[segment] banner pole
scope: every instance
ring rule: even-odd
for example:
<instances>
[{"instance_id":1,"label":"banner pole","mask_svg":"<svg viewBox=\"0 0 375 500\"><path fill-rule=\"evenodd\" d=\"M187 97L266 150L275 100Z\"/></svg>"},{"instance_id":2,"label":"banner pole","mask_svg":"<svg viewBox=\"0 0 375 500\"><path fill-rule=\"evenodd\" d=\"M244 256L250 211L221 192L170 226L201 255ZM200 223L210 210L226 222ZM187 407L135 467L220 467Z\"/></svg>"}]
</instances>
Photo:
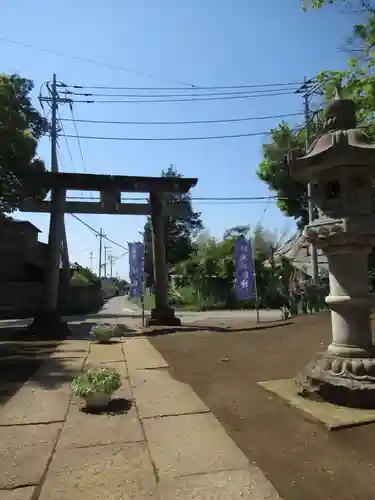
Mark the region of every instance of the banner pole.
<instances>
[{"instance_id":1,"label":"banner pole","mask_svg":"<svg viewBox=\"0 0 375 500\"><path fill-rule=\"evenodd\" d=\"M250 238L251 246L252 259L253 269L254 289L256 298L256 323L260 323L259 303L258 291L257 280L257 276L255 266L255 260L254 247L253 242L254 244L254 238Z\"/></svg>"}]
</instances>

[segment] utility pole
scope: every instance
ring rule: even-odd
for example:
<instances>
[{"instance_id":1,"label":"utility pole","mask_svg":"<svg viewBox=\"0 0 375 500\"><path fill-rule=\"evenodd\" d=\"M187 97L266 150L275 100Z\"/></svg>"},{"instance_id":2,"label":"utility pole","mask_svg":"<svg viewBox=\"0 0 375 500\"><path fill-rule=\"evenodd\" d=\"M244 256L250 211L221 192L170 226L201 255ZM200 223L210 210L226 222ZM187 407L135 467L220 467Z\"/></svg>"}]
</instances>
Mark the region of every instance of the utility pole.
<instances>
[{"instance_id":1,"label":"utility pole","mask_svg":"<svg viewBox=\"0 0 375 500\"><path fill-rule=\"evenodd\" d=\"M90 251L90 270L93 271L93 253L94 252Z\"/></svg>"},{"instance_id":2,"label":"utility pole","mask_svg":"<svg viewBox=\"0 0 375 500\"><path fill-rule=\"evenodd\" d=\"M49 231L48 244L48 254L46 266L46 275L45 308L49 315L56 315L58 307L58 300L60 269L60 265L61 251L63 243L63 237L65 232L63 206L65 199L65 191L57 188L51 191L51 210ZM51 171L54 173L58 172L57 155L57 105L58 97L57 92L56 75L54 74L51 88L49 88L51 97Z\"/></svg>"},{"instance_id":3,"label":"utility pole","mask_svg":"<svg viewBox=\"0 0 375 500\"><path fill-rule=\"evenodd\" d=\"M107 250L111 248L110 246L105 245L104 248L104 276L106 279L107 275Z\"/></svg>"},{"instance_id":4,"label":"utility pole","mask_svg":"<svg viewBox=\"0 0 375 500\"><path fill-rule=\"evenodd\" d=\"M113 266L114 258L112 254L109 255L110 271L110 277L113 278Z\"/></svg>"},{"instance_id":5,"label":"utility pole","mask_svg":"<svg viewBox=\"0 0 375 500\"><path fill-rule=\"evenodd\" d=\"M53 74L53 78L51 90L51 150L51 171L55 173L59 172L58 171L57 158L57 91L56 84L57 86L56 78L56 74Z\"/></svg>"},{"instance_id":6,"label":"utility pole","mask_svg":"<svg viewBox=\"0 0 375 500\"><path fill-rule=\"evenodd\" d=\"M104 236L102 228L100 228L100 230L99 235L97 235L99 238L99 260L98 273L98 277L101 278L102 260L102 244L103 236Z\"/></svg>"},{"instance_id":7,"label":"utility pole","mask_svg":"<svg viewBox=\"0 0 375 500\"><path fill-rule=\"evenodd\" d=\"M305 91L304 98L305 131L305 148L307 153L310 143L311 131L310 127L311 123L309 101L308 82L305 76L304 81L304 85L303 87ZM316 284L319 276L317 248L311 244L310 248L311 252L312 278L313 284ZM311 224L314 219L314 208L312 198L312 185L310 182L307 186L308 202L308 209L309 223Z\"/></svg>"}]
</instances>

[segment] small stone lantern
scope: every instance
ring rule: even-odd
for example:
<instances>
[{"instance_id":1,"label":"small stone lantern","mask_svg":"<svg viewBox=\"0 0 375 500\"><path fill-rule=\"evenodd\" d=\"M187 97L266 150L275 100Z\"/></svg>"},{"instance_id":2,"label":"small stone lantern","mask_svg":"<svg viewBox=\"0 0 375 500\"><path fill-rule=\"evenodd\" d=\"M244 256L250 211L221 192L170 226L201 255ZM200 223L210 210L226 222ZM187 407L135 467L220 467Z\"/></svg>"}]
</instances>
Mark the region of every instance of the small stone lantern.
<instances>
[{"instance_id":1,"label":"small stone lantern","mask_svg":"<svg viewBox=\"0 0 375 500\"><path fill-rule=\"evenodd\" d=\"M375 174L375 147L364 132L357 128L355 104L352 100L343 99L338 89L336 98L326 107L324 133L314 141L304 156L295 151L287 155L292 177L304 184L311 183L313 201L318 210L318 217L304 229L304 234L307 241L323 251L328 256L330 293L325 299L331 310L332 341L325 353L316 357L297 377L298 393L303 396L321 399L337 404L355 407L375 408L375 348L372 342L370 315L372 301L369 293L367 261L370 252L375 243L375 227L373 178Z\"/></svg>"}]
</instances>

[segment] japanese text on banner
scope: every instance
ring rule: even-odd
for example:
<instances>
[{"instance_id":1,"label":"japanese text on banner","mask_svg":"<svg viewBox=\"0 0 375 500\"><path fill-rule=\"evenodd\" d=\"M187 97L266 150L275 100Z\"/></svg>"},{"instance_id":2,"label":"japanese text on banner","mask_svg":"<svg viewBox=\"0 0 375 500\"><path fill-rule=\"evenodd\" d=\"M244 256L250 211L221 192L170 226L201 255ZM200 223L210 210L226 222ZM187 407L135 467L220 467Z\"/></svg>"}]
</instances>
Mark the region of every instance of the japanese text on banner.
<instances>
[{"instance_id":1,"label":"japanese text on banner","mask_svg":"<svg viewBox=\"0 0 375 500\"><path fill-rule=\"evenodd\" d=\"M246 300L257 299L256 294L255 277L251 241L249 240L240 239L240 240L235 241L234 249L235 257L235 289L237 300Z\"/></svg>"}]
</instances>

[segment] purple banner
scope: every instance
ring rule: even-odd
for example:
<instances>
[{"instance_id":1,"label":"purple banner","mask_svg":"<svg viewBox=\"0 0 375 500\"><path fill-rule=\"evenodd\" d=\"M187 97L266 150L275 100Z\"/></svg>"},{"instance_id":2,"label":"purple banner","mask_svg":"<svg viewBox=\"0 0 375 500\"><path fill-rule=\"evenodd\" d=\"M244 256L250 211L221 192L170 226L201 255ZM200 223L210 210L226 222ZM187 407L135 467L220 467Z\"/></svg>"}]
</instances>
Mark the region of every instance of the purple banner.
<instances>
[{"instance_id":1,"label":"purple banner","mask_svg":"<svg viewBox=\"0 0 375 500\"><path fill-rule=\"evenodd\" d=\"M256 294L255 277L251 241L242 239L240 240L236 240L234 245L235 263L235 289L237 300L246 300L257 299Z\"/></svg>"},{"instance_id":2,"label":"purple banner","mask_svg":"<svg viewBox=\"0 0 375 500\"><path fill-rule=\"evenodd\" d=\"M132 296L140 297L143 291L144 271L144 244L140 242L136 242L132 243L128 242L129 254L129 268L130 288L130 292Z\"/></svg>"}]
</instances>

